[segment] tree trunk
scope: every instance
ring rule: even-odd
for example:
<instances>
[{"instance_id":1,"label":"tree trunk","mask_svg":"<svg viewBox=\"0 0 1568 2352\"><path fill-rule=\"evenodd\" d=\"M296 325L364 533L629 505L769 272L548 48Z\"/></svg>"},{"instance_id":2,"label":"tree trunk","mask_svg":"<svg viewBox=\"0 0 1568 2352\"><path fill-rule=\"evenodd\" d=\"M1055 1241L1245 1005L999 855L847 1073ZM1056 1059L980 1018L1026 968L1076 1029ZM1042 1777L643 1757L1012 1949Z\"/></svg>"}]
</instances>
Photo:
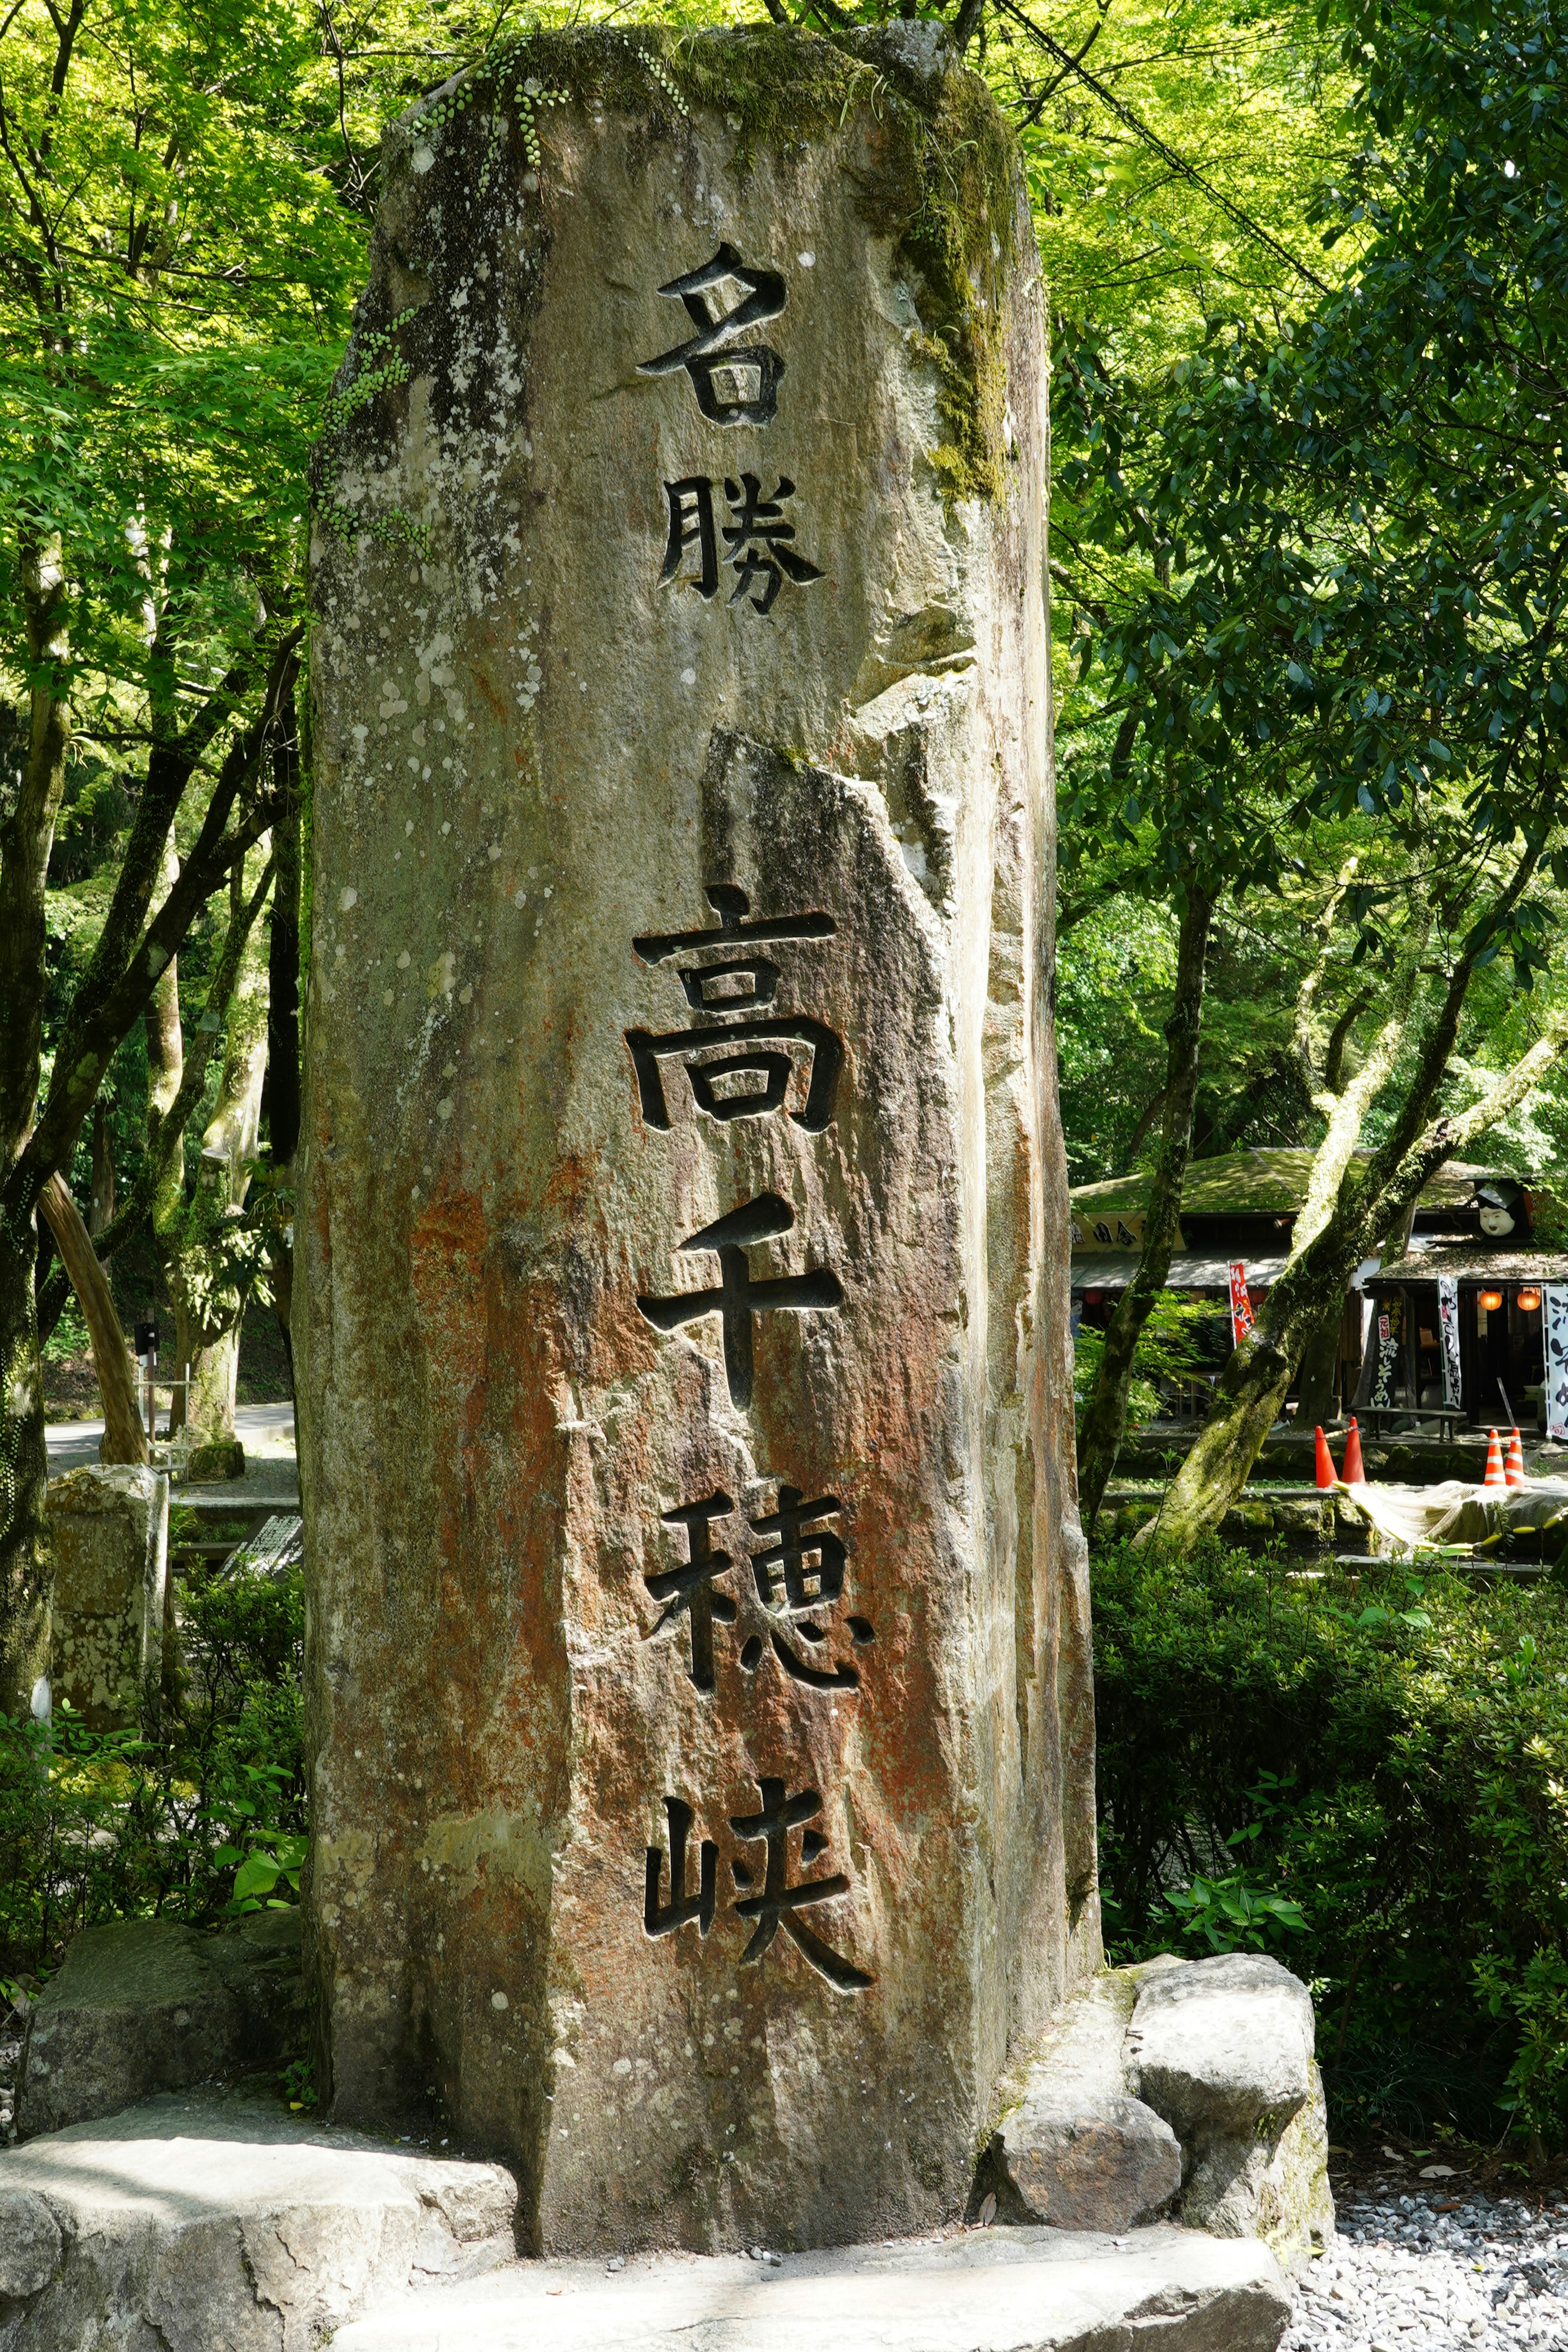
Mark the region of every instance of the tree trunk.
<instances>
[{"instance_id":1,"label":"tree trunk","mask_svg":"<svg viewBox=\"0 0 1568 2352\"><path fill-rule=\"evenodd\" d=\"M20 1171L15 1170L0 1192L0 1362L5 1386L0 1401L0 1708L13 1715L25 1712L33 1680L47 1664L48 1554L44 1505L47 1475L40 1353L35 1298L37 1237L33 1211Z\"/></svg>"},{"instance_id":2,"label":"tree trunk","mask_svg":"<svg viewBox=\"0 0 1568 2352\"><path fill-rule=\"evenodd\" d=\"M95 1237L112 1221L115 1202L115 1169L108 1105L100 1095L94 1108L91 1149L91 1191L88 1225L89 1234Z\"/></svg>"},{"instance_id":3,"label":"tree trunk","mask_svg":"<svg viewBox=\"0 0 1568 2352\"><path fill-rule=\"evenodd\" d=\"M1110 1327L1079 1439L1079 1509L1086 1533L1091 1534L1123 1439L1137 1343L1167 1276L1178 1231L1184 1172L1190 1152L1201 1034L1204 975L1214 900L1194 887L1190 887L1179 935L1174 1002L1165 1026L1168 1052L1162 1139L1145 1219L1142 1249L1136 1272Z\"/></svg>"},{"instance_id":4,"label":"tree trunk","mask_svg":"<svg viewBox=\"0 0 1568 2352\"><path fill-rule=\"evenodd\" d=\"M1359 1252L1335 1248L1333 1233L1325 1234L1302 1260L1286 1270L1268 1295L1252 1334L1234 1350L1216 1386L1211 1412L1156 1516L1135 1539L1186 1550L1216 1529L1226 1510L1236 1501L1279 1412L1304 1347L1331 1312L1337 1317Z\"/></svg>"},{"instance_id":5,"label":"tree trunk","mask_svg":"<svg viewBox=\"0 0 1568 2352\"><path fill-rule=\"evenodd\" d=\"M1316 1331L1310 1337L1301 1356L1299 1382L1298 1425L1307 1427L1327 1423L1332 1418L1337 1389L1340 1340L1343 1324L1344 1300L1339 1298L1325 1314Z\"/></svg>"},{"instance_id":6,"label":"tree trunk","mask_svg":"<svg viewBox=\"0 0 1568 2352\"><path fill-rule=\"evenodd\" d=\"M149 1458L125 1339L105 1272L93 1249L91 1238L62 1177L57 1172L48 1179L41 1192L37 1211L47 1221L87 1322L105 1417L105 1434L99 1452L103 1464L146 1464Z\"/></svg>"},{"instance_id":7,"label":"tree trunk","mask_svg":"<svg viewBox=\"0 0 1568 2352\"><path fill-rule=\"evenodd\" d=\"M17 798L0 830L0 1360L5 1387L0 1402L0 1706L18 1713L43 1662L48 1576L45 1501L47 1473L41 1359L36 1297L37 1175L17 1164L36 1118L43 1012L47 994L46 878L70 741L65 583L57 549L22 541L14 562L26 625L27 738Z\"/></svg>"},{"instance_id":8,"label":"tree trunk","mask_svg":"<svg viewBox=\"0 0 1568 2352\"><path fill-rule=\"evenodd\" d=\"M275 752L275 777L288 793L287 814L273 829L272 845L275 862L268 969L268 1054L262 1103L273 1171L291 1181L300 1125L301 1065L299 1005L301 864L299 746L290 742ZM292 1247L287 1234L280 1232L271 1247L273 1305L292 1377Z\"/></svg>"},{"instance_id":9,"label":"tree trunk","mask_svg":"<svg viewBox=\"0 0 1568 2352\"><path fill-rule=\"evenodd\" d=\"M260 956L247 947L228 1005L226 1048L216 1104L204 1136L195 1198L181 1210L177 1241L164 1262L176 1312L180 1352L185 1360L187 1424L203 1439L233 1435L240 1325L247 1291L225 1266L226 1228L238 1223L258 1147L261 1098L268 1047L267 981ZM231 926L243 921L243 875L237 869Z\"/></svg>"},{"instance_id":10,"label":"tree trunk","mask_svg":"<svg viewBox=\"0 0 1568 2352\"><path fill-rule=\"evenodd\" d=\"M178 959L172 959L160 974L148 1001L143 1016L149 1074L148 1110L145 1149L150 1160L158 1150L163 1130L180 1093L184 1072L184 1045L179 1001ZM154 1244L165 1272L177 1244L184 1203L184 1153L178 1150L166 1162L153 1190L149 1211ZM178 1307L175 1301L176 1328L172 1370L170 1436L184 1426L186 1415L185 1379L189 1369ZM164 887L172 887L179 867L172 833L164 847Z\"/></svg>"}]
</instances>

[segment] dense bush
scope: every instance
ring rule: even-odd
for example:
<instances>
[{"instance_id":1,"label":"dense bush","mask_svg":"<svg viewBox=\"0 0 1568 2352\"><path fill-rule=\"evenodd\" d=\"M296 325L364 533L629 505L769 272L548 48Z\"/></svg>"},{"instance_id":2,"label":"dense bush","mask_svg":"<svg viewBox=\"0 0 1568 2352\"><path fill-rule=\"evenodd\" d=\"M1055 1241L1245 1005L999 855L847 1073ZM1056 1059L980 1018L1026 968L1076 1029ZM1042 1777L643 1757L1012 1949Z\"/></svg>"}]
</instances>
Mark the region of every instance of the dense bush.
<instances>
[{"instance_id":1,"label":"dense bush","mask_svg":"<svg viewBox=\"0 0 1568 2352\"><path fill-rule=\"evenodd\" d=\"M1120 1957L1246 1944L1274 1950L1313 1984L1325 2077L1342 2128L1376 2119L1422 2131L1445 2119L1471 2133L1515 2124L1555 2142L1568 2138L1568 1599L1558 1581L1515 1587L1374 1563L1313 1574L1216 1549L1186 1560L1150 1558L1118 1545L1095 1560L1095 1604L1102 1874L1108 1944Z\"/></svg>"},{"instance_id":2,"label":"dense bush","mask_svg":"<svg viewBox=\"0 0 1568 2352\"><path fill-rule=\"evenodd\" d=\"M279 1578L202 1568L182 1580L181 1629L166 1654L162 1727L156 1738L92 1734L62 1707L50 1727L0 1717L0 1978L46 1973L79 1928L115 1917L161 1915L198 1922L293 1894L303 1851L304 1803L299 1667L303 1629L303 1583L298 1571Z\"/></svg>"}]
</instances>

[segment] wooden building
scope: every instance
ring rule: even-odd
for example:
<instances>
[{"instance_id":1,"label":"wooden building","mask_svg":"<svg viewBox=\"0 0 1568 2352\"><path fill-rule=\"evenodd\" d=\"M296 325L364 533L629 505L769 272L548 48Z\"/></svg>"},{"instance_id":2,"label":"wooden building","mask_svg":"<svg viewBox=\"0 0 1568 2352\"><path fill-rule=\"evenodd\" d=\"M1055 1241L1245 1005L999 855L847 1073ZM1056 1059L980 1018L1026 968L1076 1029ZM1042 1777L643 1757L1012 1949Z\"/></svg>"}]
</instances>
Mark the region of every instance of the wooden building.
<instances>
[{"instance_id":1,"label":"wooden building","mask_svg":"<svg viewBox=\"0 0 1568 2352\"><path fill-rule=\"evenodd\" d=\"M1542 1288L1548 1282L1568 1282L1568 1254L1539 1244L1534 1231L1538 1196L1531 1181L1510 1171L1448 1161L1423 1192L1397 1256L1368 1259L1356 1272L1345 1300L1338 1354L1337 1407L1420 1413L1451 1412L1456 1424L1487 1426L1507 1417L1535 1423L1543 1381ZM1314 1154L1308 1148L1242 1150L1190 1164L1184 1191L1181 1234L1167 1282L1173 1293L1214 1305L1211 1357L1216 1370L1229 1348L1228 1270L1240 1261L1255 1308L1284 1267ZM1138 1262L1150 1179L1143 1173L1073 1190L1070 1281L1075 1318L1106 1325ZM1441 1277L1450 1282L1458 1362L1445 1382Z\"/></svg>"}]
</instances>

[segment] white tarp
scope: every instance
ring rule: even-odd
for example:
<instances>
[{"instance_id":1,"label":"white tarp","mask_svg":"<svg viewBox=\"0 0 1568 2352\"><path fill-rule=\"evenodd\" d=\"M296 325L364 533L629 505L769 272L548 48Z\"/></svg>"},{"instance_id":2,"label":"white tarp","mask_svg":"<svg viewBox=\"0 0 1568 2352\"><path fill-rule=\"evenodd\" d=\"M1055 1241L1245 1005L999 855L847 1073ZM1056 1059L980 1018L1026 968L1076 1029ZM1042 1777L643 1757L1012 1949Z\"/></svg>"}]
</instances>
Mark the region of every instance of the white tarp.
<instances>
[{"instance_id":1,"label":"white tarp","mask_svg":"<svg viewBox=\"0 0 1568 2352\"><path fill-rule=\"evenodd\" d=\"M1522 1486L1488 1489L1468 1481L1450 1480L1425 1487L1360 1481L1343 1488L1383 1537L1399 1550L1414 1550L1417 1546L1474 1544L1506 1528L1540 1529L1568 1511L1568 1478L1528 1479Z\"/></svg>"}]
</instances>

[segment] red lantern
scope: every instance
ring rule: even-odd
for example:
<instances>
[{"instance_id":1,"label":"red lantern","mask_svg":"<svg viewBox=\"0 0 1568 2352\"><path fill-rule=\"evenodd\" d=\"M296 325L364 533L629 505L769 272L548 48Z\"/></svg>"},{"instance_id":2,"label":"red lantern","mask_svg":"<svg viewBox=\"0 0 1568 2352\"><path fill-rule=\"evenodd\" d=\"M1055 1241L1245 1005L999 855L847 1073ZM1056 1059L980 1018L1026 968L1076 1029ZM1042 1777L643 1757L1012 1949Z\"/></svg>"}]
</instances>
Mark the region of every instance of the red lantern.
<instances>
[{"instance_id":1,"label":"red lantern","mask_svg":"<svg viewBox=\"0 0 1568 2352\"><path fill-rule=\"evenodd\" d=\"M1541 1305L1541 1294L1538 1288L1525 1287L1516 1293L1516 1305L1521 1312L1528 1314L1537 1312Z\"/></svg>"},{"instance_id":2,"label":"red lantern","mask_svg":"<svg viewBox=\"0 0 1568 2352\"><path fill-rule=\"evenodd\" d=\"M1503 1305L1503 1295L1500 1290L1482 1290L1479 1297L1479 1303L1481 1308L1489 1314L1501 1309Z\"/></svg>"}]
</instances>

